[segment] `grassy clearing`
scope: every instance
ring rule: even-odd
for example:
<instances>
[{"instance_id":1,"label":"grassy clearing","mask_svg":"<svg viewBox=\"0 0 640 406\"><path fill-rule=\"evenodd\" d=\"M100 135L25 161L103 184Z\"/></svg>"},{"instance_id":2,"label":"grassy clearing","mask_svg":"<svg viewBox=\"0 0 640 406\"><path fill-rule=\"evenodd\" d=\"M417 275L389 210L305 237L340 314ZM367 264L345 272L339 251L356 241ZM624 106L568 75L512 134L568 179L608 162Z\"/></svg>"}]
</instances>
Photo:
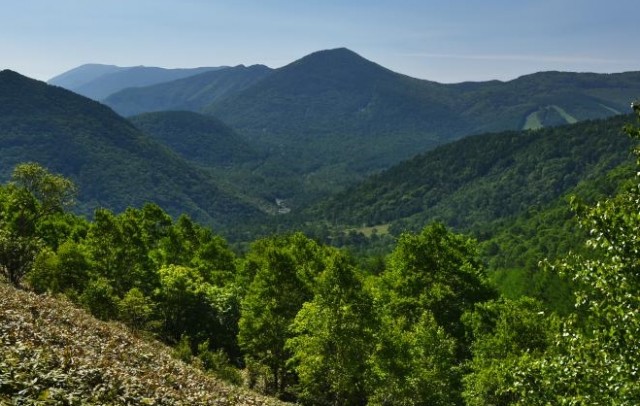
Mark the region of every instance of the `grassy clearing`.
<instances>
[{"instance_id":1,"label":"grassy clearing","mask_svg":"<svg viewBox=\"0 0 640 406\"><path fill-rule=\"evenodd\" d=\"M551 105L550 107L557 111L567 123L572 124L576 123L579 121L577 119L568 113L563 109L560 107L556 105Z\"/></svg>"},{"instance_id":2,"label":"grassy clearing","mask_svg":"<svg viewBox=\"0 0 640 406\"><path fill-rule=\"evenodd\" d=\"M347 232L353 231L357 233L362 233L367 237L371 237L374 233L380 236L389 234L389 230L390 224L383 224L369 227L363 227L344 230Z\"/></svg>"},{"instance_id":3,"label":"grassy clearing","mask_svg":"<svg viewBox=\"0 0 640 406\"><path fill-rule=\"evenodd\" d=\"M525 123L523 127L523 130L533 130L542 128L543 126L539 116L538 111L531 113L527 116Z\"/></svg>"},{"instance_id":4,"label":"grassy clearing","mask_svg":"<svg viewBox=\"0 0 640 406\"><path fill-rule=\"evenodd\" d=\"M616 115L623 114L620 111L609 106L605 105L601 103L599 103L600 106Z\"/></svg>"}]
</instances>

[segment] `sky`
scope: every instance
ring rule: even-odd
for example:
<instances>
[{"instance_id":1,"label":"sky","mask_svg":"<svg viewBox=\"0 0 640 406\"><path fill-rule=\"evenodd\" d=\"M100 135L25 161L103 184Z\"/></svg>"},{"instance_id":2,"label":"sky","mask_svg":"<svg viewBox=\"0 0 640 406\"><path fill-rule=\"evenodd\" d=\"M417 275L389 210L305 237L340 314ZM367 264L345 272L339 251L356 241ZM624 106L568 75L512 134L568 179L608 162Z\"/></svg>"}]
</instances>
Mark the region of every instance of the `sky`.
<instances>
[{"instance_id":1,"label":"sky","mask_svg":"<svg viewBox=\"0 0 640 406\"><path fill-rule=\"evenodd\" d=\"M640 3L627 0L314 0L0 0L0 69L11 69L36 79L46 80L87 62L129 66L185 67L264 64L276 69L317 50L346 47L366 58L399 73L443 83L492 80L509 80L525 74L550 70L609 73L640 70Z\"/></svg>"}]
</instances>

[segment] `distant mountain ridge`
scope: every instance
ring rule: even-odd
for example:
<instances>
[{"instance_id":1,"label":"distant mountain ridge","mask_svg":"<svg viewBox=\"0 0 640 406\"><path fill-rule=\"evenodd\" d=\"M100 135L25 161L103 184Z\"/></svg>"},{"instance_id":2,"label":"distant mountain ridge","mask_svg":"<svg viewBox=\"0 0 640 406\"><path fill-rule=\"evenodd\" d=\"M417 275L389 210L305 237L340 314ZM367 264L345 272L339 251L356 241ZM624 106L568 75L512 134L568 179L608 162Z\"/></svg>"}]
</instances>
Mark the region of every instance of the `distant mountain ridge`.
<instances>
[{"instance_id":1,"label":"distant mountain ridge","mask_svg":"<svg viewBox=\"0 0 640 406\"><path fill-rule=\"evenodd\" d=\"M59 86L95 100L100 101L112 94L126 88L150 86L159 83L171 81L205 72L222 69L226 67L205 67L186 69L168 69L164 68L139 66L131 67L121 67L113 65L87 64L68 71L49 80L49 84Z\"/></svg>"},{"instance_id":2,"label":"distant mountain ridge","mask_svg":"<svg viewBox=\"0 0 640 406\"><path fill-rule=\"evenodd\" d=\"M241 65L224 69L209 71L173 81L168 81L151 86L145 87L127 88L114 93L103 101L122 116L131 116L148 112L186 110L197 112L201 111L205 107L227 96L241 91L253 85L271 73L271 69L263 65L255 65L247 67Z\"/></svg>"},{"instance_id":3,"label":"distant mountain ridge","mask_svg":"<svg viewBox=\"0 0 640 406\"><path fill-rule=\"evenodd\" d=\"M78 88L105 75L128 69L127 67L122 67L114 65L96 64L89 63L79 66L56 76L47 81L48 84L62 87L66 89L71 90Z\"/></svg>"}]
</instances>

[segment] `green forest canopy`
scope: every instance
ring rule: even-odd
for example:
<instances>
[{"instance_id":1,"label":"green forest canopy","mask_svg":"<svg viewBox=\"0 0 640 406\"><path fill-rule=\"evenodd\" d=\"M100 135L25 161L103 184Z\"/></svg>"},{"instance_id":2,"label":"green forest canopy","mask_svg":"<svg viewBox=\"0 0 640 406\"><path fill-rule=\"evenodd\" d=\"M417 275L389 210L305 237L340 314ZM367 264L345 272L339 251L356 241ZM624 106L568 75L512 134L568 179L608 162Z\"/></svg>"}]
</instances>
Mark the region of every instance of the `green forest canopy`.
<instances>
[{"instance_id":1,"label":"green forest canopy","mask_svg":"<svg viewBox=\"0 0 640 406\"><path fill-rule=\"evenodd\" d=\"M574 308L567 315L531 297L508 298L499 295L491 284L474 240L435 222L416 233L404 232L376 272L363 268L346 251L320 244L301 233L272 236L253 242L245 254L235 254L223 239L185 216L175 220L153 203L117 214L99 208L91 221L68 212L75 191L72 182L33 163L17 165L10 182L0 187L0 271L13 286L64 295L99 318L122 321L135 330L147 331L175 347L176 357L196 363L229 381L241 383L243 368L249 385L265 393L309 405L346 404L484 405L609 404L633 405L640 402L640 388L636 379L640 350L634 343L640 333L638 253L640 249L640 190L638 182L596 205L573 203L578 220L589 232L585 255L571 254L544 265L546 271L571 281ZM16 387L1 387L4 396L18 396ZM640 138L640 128L626 127L636 141Z\"/></svg>"}]
</instances>

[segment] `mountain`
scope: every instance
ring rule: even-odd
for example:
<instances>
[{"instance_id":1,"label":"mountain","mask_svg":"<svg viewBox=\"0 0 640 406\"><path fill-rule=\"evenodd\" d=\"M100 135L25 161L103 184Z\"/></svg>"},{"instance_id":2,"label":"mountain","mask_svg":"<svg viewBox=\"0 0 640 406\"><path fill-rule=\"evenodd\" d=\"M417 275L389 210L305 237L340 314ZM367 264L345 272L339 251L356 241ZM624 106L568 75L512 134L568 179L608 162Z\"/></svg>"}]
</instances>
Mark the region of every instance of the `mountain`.
<instances>
[{"instance_id":1,"label":"mountain","mask_svg":"<svg viewBox=\"0 0 640 406\"><path fill-rule=\"evenodd\" d=\"M482 230L492 223L545 205L575 187L579 182L601 176L630 158L631 140L621 132L624 125L633 121L631 116L617 116L612 118L532 131L498 133L473 136L439 147L400 164L315 206L307 212L306 218L322 218L331 222L357 226L364 224L371 226L394 223L398 229L406 228L419 229L430 221L439 220L459 230Z\"/></svg>"},{"instance_id":2,"label":"mountain","mask_svg":"<svg viewBox=\"0 0 640 406\"><path fill-rule=\"evenodd\" d=\"M464 96L460 103L464 117L473 118L478 132L511 129L533 129L562 124L571 124L583 120L603 118L628 112L629 104L640 95L640 72L631 72L611 74L560 72L551 71L529 74L507 82L494 81L474 84L464 83L451 86L455 89L463 91Z\"/></svg>"},{"instance_id":3,"label":"mountain","mask_svg":"<svg viewBox=\"0 0 640 406\"><path fill-rule=\"evenodd\" d=\"M338 49L314 53L280 69L246 90L211 105L204 111L218 117L246 136L299 156L303 159L301 167L305 172L319 164L341 164L354 165L356 170L379 169L396 162L399 150L411 149L414 153L418 142L422 148L437 145L438 127L448 122L450 132L461 132L467 126L459 121L451 108L451 95L446 86L433 82L423 81L397 74L363 58L347 49Z\"/></svg>"},{"instance_id":4,"label":"mountain","mask_svg":"<svg viewBox=\"0 0 640 406\"><path fill-rule=\"evenodd\" d=\"M79 94L100 101L112 94L126 88L148 86L191 76L210 71L224 69L224 67L204 67L188 69L170 69L140 66L134 67L121 67L106 65L89 64L78 67L53 78L47 83L60 86Z\"/></svg>"},{"instance_id":5,"label":"mountain","mask_svg":"<svg viewBox=\"0 0 640 406\"><path fill-rule=\"evenodd\" d=\"M492 81L475 83L441 84L400 75L367 60L347 49L337 49L314 53L275 71L251 87L216 102L205 108L204 112L218 117L242 134L271 148L284 158L281 165L293 168L306 180L305 194L347 185L367 175L386 168L418 153L471 134L546 126L604 117L627 111L629 102L640 95L640 72L604 75L575 73L545 72L526 76L507 82Z\"/></svg>"},{"instance_id":6,"label":"mountain","mask_svg":"<svg viewBox=\"0 0 640 406\"><path fill-rule=\"evenodd\" d=\"M241 65L235 67L203 73L186 78L146 87L130 88L115 93L105 99L104 103L123 116L130 116L147 112L171 110L184 110L199 111L204 107L231 94L246 89L270 73L271 69L262 65L256 65L248 67Z\"/></svg>"},{"instance_id":7,"label":"mountain","mask_svg":"<svg viewBox=\"0 0 640 406\"><path fill-rule=\"evenodd\" d=\"M142 333L129 331L121 324L103 322L95 319L66 300L47 295L39 295L11 287L0 281L0 335L2 363L2 389L0 393L0 404L72 404L95 405L118 404L228 405L282 405L278 400L258 395L246 389L228 384L199 369L174 358L170 348L144 338Z\"/></svg>"},{"instance_id":8,"label":"mountain","mask_svg":"<svg viewBox=\"0 0 640 406\"><path fill-rule=\"evenodd\" d=\"M199 221L216 226L233 223L254 216L260 216L259 211L251 205L243 202L243 197L230 194L214 181L210 175L198 169L148 137L130 123L105 106L69 91L24 77L14 72L7 70L0 72L0 154L2 161L0 180L7 180L13 168L21 162L34 161L73 180L79 187L79 212L90 213L95 207L106 207L120 212L129 206L140 206L147 202L155 202L175 216L185 211Z\"/></svg>"}]
</instances>

